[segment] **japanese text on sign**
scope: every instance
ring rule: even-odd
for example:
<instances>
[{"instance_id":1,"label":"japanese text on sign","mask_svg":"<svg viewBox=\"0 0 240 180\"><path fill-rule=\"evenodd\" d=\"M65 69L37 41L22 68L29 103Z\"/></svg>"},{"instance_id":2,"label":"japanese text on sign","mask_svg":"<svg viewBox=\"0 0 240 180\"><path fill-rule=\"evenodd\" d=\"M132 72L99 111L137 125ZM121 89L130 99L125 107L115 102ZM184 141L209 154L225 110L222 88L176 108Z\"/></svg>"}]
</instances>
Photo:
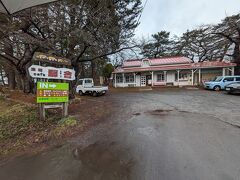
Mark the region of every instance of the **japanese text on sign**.
<instances>
[{"instance_id":1,"label":"japanese text on sign","mask_svg":"<svg viewBox=\"0 0 240 180\"><path fill-rule=\"evenodd\" d=\"M38 82L37 85L37 103L53 103L68 102L69 88L69 84L67 83L62 83L44 82Z\"/></svg>"},{"instance_id":2,"label":"japanese text on sign","mask_svg":"<svg viewBox=\"0 0 240 180\"><path fill-rule=\"evenodd\" d=\"M59 57L49 54L39 52L35 52L37 53L34 53L33 59L34 61L47 62L56 64L69 65L70 67L71 63L70 59L66 59L66 58Z\"/></svg>"}]
</instances>

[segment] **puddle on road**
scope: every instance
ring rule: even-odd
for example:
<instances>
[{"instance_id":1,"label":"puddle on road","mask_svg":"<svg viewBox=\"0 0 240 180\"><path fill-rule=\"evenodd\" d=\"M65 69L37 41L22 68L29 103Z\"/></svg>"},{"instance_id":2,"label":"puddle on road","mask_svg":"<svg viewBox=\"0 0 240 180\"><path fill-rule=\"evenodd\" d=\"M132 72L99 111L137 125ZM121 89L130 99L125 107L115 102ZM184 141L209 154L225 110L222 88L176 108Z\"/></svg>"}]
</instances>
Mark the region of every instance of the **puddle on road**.
<instances>
[{"instance_id":1,"label":"puddle on road","mask_svg":"<svg viewBox=\"0 0 240 180\"><path fill-rule=\"evenodd\" d=\"M133 161L130 157L130 156L127 152L127 151L118 150L115 144L115 143L108 144L104 143L95 143L83 149L76 149L73 151L73 155L76 159L81 161L82 167L79 173L82 179L91 180L89 179L100 180L120 180L129 179L130 177L130 173L133 166Z\"/></svg>"},{"instance_id":2,"label":"puddle on road","mask_svg":"<svg viewBox=\"0 0 240 180\"><path fill-rule=\"evenodd\" d=\"M71 180L130 180L130 175L135 164L130 154L128 149L119 147L116 143L102 143L98 142L84 148L80 147L64 146L60 148L42 153L35 156L25 157L20 157L13 161L10 161L5 164L0 166L0 179L3 180L58 180L62 179Z\"/></svg>"},{"instance_id":3,"label":"puddle on road","mask_svg":"<svg viewBox=\"0 0 240 180\"><path fill-rule=\"evenodd\" d=\"M172 111L174 110L164 109L166 110L162 109L159 109L155 110L146 112L152 115L166 115Z\"/></svg>"},{"instance_id":4,"label":"puddle on road","mask_svg":"<svg viewBox=\"0 0 240 180\"><path fill-rule=\"evenodd\" d=\"M136 116L140 116L142 114L140 113L135 113L132 115Z\"/></svg>"}]
</instances>

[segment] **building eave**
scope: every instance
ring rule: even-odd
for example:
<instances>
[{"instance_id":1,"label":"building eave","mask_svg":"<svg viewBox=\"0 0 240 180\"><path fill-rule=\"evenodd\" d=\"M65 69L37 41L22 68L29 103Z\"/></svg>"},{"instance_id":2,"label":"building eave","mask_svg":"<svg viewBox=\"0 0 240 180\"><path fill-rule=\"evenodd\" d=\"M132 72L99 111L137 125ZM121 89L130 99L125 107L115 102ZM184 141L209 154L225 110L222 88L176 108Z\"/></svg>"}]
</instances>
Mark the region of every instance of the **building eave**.
<instances>
[{"instance_id":1,"label":"building eave","mask_svg":"<svg viewBox=\"0 0 240 180\"><path fill-rule=\"evenodd\" d=\"M203 69L220 68L229 68L237 66L237 64L233 63L225 63L224 65L206 66L205 66L202 64L190 63L192 64L184 64L176 66L177 65L173 65L165 66L167 65L159 66L152 66L145 68L141 67L133 68L135 67L129 68L121 68L121 69L117 71L116 70L112 73L114 74L121 73L127 73L140 72L157 71L161 71L178 70L195 69Z\"/></svg>"}]
</instances>

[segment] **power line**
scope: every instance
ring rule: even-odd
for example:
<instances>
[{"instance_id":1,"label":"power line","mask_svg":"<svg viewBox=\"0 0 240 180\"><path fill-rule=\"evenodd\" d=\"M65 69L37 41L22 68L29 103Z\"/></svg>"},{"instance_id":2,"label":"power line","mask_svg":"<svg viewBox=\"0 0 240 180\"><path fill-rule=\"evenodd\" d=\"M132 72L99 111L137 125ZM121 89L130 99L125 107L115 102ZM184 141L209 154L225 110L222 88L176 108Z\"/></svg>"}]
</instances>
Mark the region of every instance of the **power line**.
<instances>
[{"instance_id":1,"label":"power line","mask_svg":"<svg viewBox=\"0 0 240 180\"><path fill-rule=\"evenodd\" d=\"M143 7L142 11L137 21L137 25L138 24L141 18L145 8L147 4L148 0L146 0Z\"/></svg>"},{"instance_id":2,"label":"power line","mask_svg":"<svg viewBox=\"0 0 240 180\"><path fill-rule=\"evenodd\" d=\"M147 4L148 0L146 0L143 7L142 11L139 16L137 21L137 25L139 23L142 16L144 10ZM134 34L136 30L136 28L131 32ZM132 39L132 38L131 37L131 39Z\"/></svg>"}]
</instances>

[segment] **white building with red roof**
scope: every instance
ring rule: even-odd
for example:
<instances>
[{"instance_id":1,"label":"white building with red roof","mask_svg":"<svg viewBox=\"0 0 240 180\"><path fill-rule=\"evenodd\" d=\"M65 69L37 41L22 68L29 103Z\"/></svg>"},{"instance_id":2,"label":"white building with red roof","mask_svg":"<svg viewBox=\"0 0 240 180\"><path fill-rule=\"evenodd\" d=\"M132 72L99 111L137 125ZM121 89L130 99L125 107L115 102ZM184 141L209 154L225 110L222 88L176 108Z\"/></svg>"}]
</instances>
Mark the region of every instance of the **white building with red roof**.
<instances>
[{"instance_id":1,"label":"white building with red roof","mask_svg":"<svg viewBox=\"0 0 240 180\"><path fill-rule=\"evenodd\" d=\"M213 61L209 62L207 61L203 62L195 63L190 59L186 57L182 57L164 57L151 59L133 60L127 60L123 62L122 66L115 69L113 73L114 81L113 80L114 87L134 87L157 86L188 86L199 85L206 81L207 81L217 76L234 75L234 68L237 64L223 61Z\"/></svg>"}]
</instances>

